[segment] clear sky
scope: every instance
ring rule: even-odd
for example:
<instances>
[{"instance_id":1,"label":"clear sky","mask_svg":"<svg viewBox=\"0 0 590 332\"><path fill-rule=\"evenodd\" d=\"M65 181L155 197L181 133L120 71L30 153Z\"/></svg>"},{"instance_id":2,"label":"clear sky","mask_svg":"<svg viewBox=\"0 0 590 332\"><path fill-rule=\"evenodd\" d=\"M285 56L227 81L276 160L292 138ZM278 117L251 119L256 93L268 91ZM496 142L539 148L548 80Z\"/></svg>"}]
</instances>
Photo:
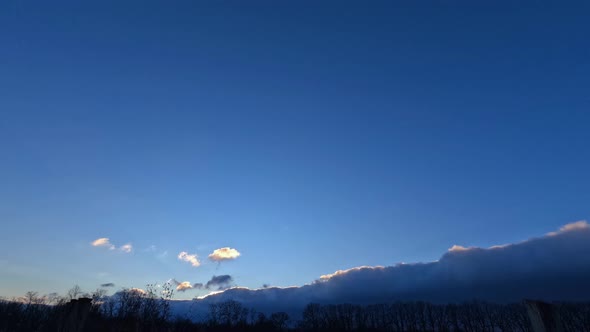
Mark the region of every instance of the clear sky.
<instances>
[{"instance_id":1,"label":"clear sky","mask_svg":"<svg viewBox=\"0 0 590 332\"><path fill-rule=\"evenodd\" d=\"M232 275L235 284L248 287L301 285L336 270L360 266L437 260L453 244L485 246L523 240L590 216L590 26L588 2L568 2L559 7L537 2L412 1L330 2L302 1L47 1L1 0L0 9L0 295L19 295L28 290L63 292L76 283L88 291L110 281L118 287L138 287L172 278L206 283L213 275ZM237 260L214 263L206 256L221 247L235 248L242 254ZM176 258L182 252L199 255L199 268ZM90 244L97 238L109 238L116 250ZM180 298L206 294L204 290L181 294ZM130 253L119 250L127 243L133 245Z\"/></svg>"}]
</instances>

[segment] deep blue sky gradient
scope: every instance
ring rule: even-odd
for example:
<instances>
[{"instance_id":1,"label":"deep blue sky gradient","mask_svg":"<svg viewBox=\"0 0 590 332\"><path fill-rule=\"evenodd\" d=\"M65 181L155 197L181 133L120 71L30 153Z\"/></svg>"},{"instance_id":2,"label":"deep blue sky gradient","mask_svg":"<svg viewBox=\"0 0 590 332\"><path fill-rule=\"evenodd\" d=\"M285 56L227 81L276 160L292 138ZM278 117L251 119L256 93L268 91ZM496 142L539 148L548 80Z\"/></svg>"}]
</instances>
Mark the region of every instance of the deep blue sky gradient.
<instances>
[{"instance_id":1,"label":"deep blue sky gradient","mask_svg":"<svg viewBox=\"0 0 590 332\"><path fill-rule=\"evenodd\" d=\"M213 274L232 274L239 286L299 285L336 270L358 266L435 260L453 244L485 246L528 239L590 215L590 42L590 4L581 2L549 5L536 2L397 2L215 1L7 1L0 4L0 295L23 294L26 290L63 291L76 282L89 291L104 282L137 287L171 278L205 283ZM198 254L204 260L213 248L232 246L243 252L238 261L194 267L175 259L180 250ZM118 245L131 242L136 250L128 255L89 246L90 241L105 236ZM154 244L155 252L144 250Z\"/></svg>"}]
</instances>

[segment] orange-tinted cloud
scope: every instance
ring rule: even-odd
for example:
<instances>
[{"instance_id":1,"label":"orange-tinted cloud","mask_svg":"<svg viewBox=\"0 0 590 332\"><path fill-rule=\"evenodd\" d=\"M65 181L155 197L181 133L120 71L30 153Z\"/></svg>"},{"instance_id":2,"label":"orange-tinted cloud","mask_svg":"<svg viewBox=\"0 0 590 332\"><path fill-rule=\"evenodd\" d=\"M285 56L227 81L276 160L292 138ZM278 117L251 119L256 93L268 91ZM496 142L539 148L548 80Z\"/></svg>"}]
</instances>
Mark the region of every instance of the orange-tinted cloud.
<instances>
[{"instance_id":1,"label":"orange-tinted cloud","mask_svg":"<svg viewBox=\"0 0 590 332\"><path fill-rule=\"evenodd\" d=\"M195 267L199 267L200 265L200 261L198 260L198 256L195 254L188 254L187 252L183 251L184 252L180 252L178 256L178 259L189 263L193 266Z\"/></svg>"},{"instance_id":2,"label":"orange-tinted cloud","mask_svg":"<svg viewBox=\"0 0 590 332\"><path fill-rule=\"evenodd\" d=\"M237 258L241 255L237 250L229 247L223 247L225 248L220 248L213 251L208 257L210 260L218 262L226 260L233 260Z\"/></svg>"},{"instance_id":3,"label":"orange-tinted cloud","mask_svg":"<svg viewBox=\"0 0 590 332\"><path fill-rule=\"evenodd\" d=\"M90 243L92 246L99 247L107 247L111 250L112 250L116 249L114 245L110 243L109 238L99 238Z\"/></svg>"}]
</instances>

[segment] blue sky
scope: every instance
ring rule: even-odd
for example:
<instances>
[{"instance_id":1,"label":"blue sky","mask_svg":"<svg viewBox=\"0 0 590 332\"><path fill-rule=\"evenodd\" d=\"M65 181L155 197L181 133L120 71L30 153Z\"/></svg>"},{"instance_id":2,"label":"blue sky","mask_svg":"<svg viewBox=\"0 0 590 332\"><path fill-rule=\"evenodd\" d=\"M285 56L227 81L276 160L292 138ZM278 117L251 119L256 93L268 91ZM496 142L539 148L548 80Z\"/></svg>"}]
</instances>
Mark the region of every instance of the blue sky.
<instances>
[{"instance_id":1,"label":"blue sky","mask_svg":"<svg viewBox=\"0 0 590 332\"><path fill-rule=\"evenodd\" d=\"M570 2L560 7L543 4L499 2L490 3L374 2L367 6L352 2L276 2L110 1L7 1L0 2L0 295L13 296L30 290L63 292L76 283L88 291L110 281L123 288L171 279L206 282L214 275L232 275L237 285L249 287L300 285L337 270L359 266L435 260L454 244L483 247L528 239L589 216L590 66L588 4ZM238 259L219 264L206 260L213 249L232 247L242 252ZM131 243L132 253L89 245L104 236L117 246ZM196 268L176 258L181 251L198 255L203 264ZM179 298L206 293L196 291Z\"/></svg>"}]
</instances>

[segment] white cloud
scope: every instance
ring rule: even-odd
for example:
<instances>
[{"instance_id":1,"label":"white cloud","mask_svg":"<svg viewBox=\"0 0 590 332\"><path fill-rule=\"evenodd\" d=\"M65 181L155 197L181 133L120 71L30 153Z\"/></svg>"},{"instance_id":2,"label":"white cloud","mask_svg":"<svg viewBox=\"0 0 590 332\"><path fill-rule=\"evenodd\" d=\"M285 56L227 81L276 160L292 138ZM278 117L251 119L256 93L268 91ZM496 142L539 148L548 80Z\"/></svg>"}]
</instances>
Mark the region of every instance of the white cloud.
<instances>
[{"instance_id":1,"label":"white cloud","mask_svg":"<svg viewBox=\"0 0 590 332\"><path fill-rule=\"evenodd\" d=\"M126 253L130 253L131 252L133 248L131 244L126 244L122 246L119 249L124 252Z\"/></svg>"},{"instance_id":2,"label":"white cloud","mask_svg":"<svg viewBox=\"0 0 590 332\"><path fill-rule=\"evenodd\" d=\"M237 258L241 255L237 250L229 247L223 247L225 248L220 248L213 251L208 257L210 260L220 262L220 261L229 260L233 260Z\"/></svg>"},{"instance_id":3,"label":"white cloud","mask_svg":"<svg viewBox=\"0 0 590 332\"><path fill-rule=\"evenodd\" d=\"M183 251L184 252L180 252L178 256L178 259L186 262L189 262L192 266L196 267L200 266L200 262L196 254L188 254L187 252Z\"/></svg>"},{"instance_id":4,"label":"white cloud","mask_svg":"<svg viewBox=\"0 0 590 332\"><path fill-rule=\"evenodd\" d=\"M185 291L189 289L192 289L193 287L191 283L187 281L184 281L179 283L176 288L177 291Z\"/></svg>"},{"instance_id":5,"label":"white cloud","mask_svg":"<svg viewBox=\"0 0 590 332\"><path fill-rule=\"evenodd\" d=\"M90 243L92 246L99 247L107 247L111 250L112 250L116 249L114 245L110 243L109 238L99 238Z\"/></svg>"},{"instance_id":6,"label":"white cloud","mask_svg":"<svg viewBox=\"0 0 590 332\"><path fill-rule=\"evenodd\" d=\"M115 245L110 242L109 238L99 238L91 242L91 245L97 247L106 247L110 249L111 250L113 250L118 249ZM133 248L132 244L128 243L118 248L121 251L126 253L130 253L133 249Z\"/></svg>"},{"instance_id":7,"label":"white cloud","mask_svg":"<svg viewBox=\"0 0 590 332\"><path fill-rule=\"evenodd\" d=\"M188 281L180 282L173 278L168 281L170 283L176 286L176 290L182 292L192 289L199 289L203 288L203 284L201 283L196 283L192 284L192 283Z\"/></svg>"}]
</instances>

